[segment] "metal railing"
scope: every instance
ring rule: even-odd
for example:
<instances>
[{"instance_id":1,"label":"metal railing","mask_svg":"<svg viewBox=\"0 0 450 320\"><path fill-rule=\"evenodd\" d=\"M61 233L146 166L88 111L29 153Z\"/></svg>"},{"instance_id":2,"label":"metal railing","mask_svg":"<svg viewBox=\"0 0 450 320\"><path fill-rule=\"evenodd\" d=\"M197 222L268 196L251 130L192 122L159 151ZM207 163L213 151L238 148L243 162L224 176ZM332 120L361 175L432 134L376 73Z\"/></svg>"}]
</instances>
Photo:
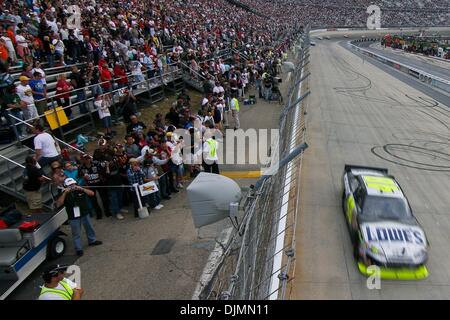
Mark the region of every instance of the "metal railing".
<instances>
[{"instance_id":1,"label":"metal railing","mask_svg":"<svg viewBox=\"0 0 450 320\"><path fill-rule=\"evenodd\" d=\"M23 169L25 169L25 166L11 159L0 154L0 158L1 158L6 161L13 164L14 165L19 167ZM46 180L50 181L52 180L48 177L44 175L43 176ZM8 169L11 169L9 167L8 165ZM9 171L11 170L7 170ZM13 180L12 178L11 180Z\"/></svg>"},{"instance_id":2,"label":"metal railing","mask_svg":"<svg viewBox=\"0 0 450 320\"><path fill-rule=\"evenodd\" d=\"M386 57L380 54L375 53L371 51L360 47L352 43L369 41L374 42L380 40L379 38L372 38L374 39L369 39L353 41L348 42L351 48L377 60L402 72L419 79L421 81L435 87L450 93L450 81L429 73L425 71L405 64L397 61L391 58Z\"/></svg>"},{"instance_id":3,"label":"metal railing","mask_svg":"<svg viewBox=\"0 0 450 320\"><path fill-rule=\"evenodd\" d=\"M49 76L55 76L62 73L69 73L72 67L75 66L79 67L82 66L86 65L86 63L74 63L76 64L61 65L63 66L47 67L45 69L45 74ZM17 82L19 77L22 72L22 67L17 66L9 67L9 71L11 75L15 80ZM41 63L41 67L43 67L48 63Z\"/></svg>"},{"instance_id":4,"label":"metal railing","mask_svg":"<svg viewBox=\"0 0 450 320\"><path fill-rule=\"evenodd\" d=\"M286 299L288 292L288 286L293 277L293 264L295 260L295 232L299 207L298 203L300 198L300 176L303 153L305 142L305 121L304 117L308 94L305 85L307 64L304 60L308 58L309 32L305 32L302 40L293 45L295 51L299 43L303 44L299 52L293 52L297 66L293 74L289 91L289 96L280 117L280 136L279 140L280 160L280 167L275 174L262 177L247 196L242 200L243 218L226 245L210 280L203 284L198 299L236 299L243 300Z\"/></svg>"},{"instance_id":5,"label":"metal railing","mask_svg":"<svg viewBox=\"0 0 450 320\"><path fill-rule=\"evenodd\" d=\"M111 94L112 98L111 109L112 107L112 114L116 119L120 117L117 106L119 102L124 89L128 87L134 96L146 92L148 92L159 87L165 87L170 82L182 78L182 71L177 64L172 64L167 66L167 72L149 78L148 73L143 73L144 80L140 81L135 81L136 77L129 73L125 76L130 79L128 85L120 86L117 82L125 77L114 78L110 81L105 81L89 85L79 89L71 90L69 94L75 93L75 98L80 95L75 92L80 91L84 92L81 96L86 98L74 103L70 102L69 106L60 106L57 98L68 93L57 94L50 97L39 100L35 100L35 102L46 101L47 105L48 111L52 111L51 114L57 114L56 108L62 107L61 110L71 109L74 107L83 105L87 112L83 113L81 112L71 120L83 117L89 116L89 122L83 125L89 124L95 129L95 122L92 113L99 111L93 107L88 106L88 102L93 105L94 96L93 93L97 91L93 87L101 87L108 82L112 88L109 91L102 89L103 94ZM30 123L43 119L46 115L42 114L30 119L22 120L11 113L12 109L8 109L6 114L10 117L17 141L25 140L19 136L17 129L17 125L26 125L29 127L33 127ZM59 117L55 116L60 136L61 137L58 141L73 148L73 147L64 142L65 138L65 132L59 122Z\"/></svg>"},{"instance_id":6,"label":"metal railing","mask_svg":"<svg viewBox=\"0 0 450 320\"><path fill-rule=\"evenodd\" d=\"M197 71L183 62L180 63L180 64L184 72L185 70L188 75L189 73L190 78L193 79L200 81L206 80L206 78Z\"/></svg>"}]
</instances>

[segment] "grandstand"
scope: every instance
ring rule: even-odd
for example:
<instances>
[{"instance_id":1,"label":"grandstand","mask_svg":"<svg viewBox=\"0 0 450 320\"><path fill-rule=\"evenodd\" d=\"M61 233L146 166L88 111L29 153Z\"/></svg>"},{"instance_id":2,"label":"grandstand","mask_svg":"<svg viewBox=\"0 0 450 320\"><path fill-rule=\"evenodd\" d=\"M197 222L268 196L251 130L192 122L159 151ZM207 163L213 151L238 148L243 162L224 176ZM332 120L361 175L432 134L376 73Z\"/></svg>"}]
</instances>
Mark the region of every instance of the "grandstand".
<instances>
[{"instance_id":1,"label":"grandstand","mask_svg":"<svg viewBox=\"0 0 450 320\"><path fill-rule=\"evenodd\" d=\"M71 86L72 66L80 69L86 78L86 86L72 89L63 110L72 110L69 123L52 131L62 147L70 148L79 133L91 133L96 131L97 110L93 107L94 91L110 88L113 103L112 112L115 121L122 121L119 102L123 94L123 78L135 96L141 95L148 105L159 101L169 94L179 92L186 84L203 92L203 83L209 74L215 75L213 69L221 63L231 64L241 60L256 59L263 47L271 47L279 53L289 45L289 38L294 32L294 27L283 29L283 36L279 32L261 34L266 18L250 8L238 2L219 1L212 3L196 0L181 2L151 1L149 6L144 6L137 1L127 2L98 2L94 6L88 1L76 1L81 10L81 26L72 33L65 25L69 17L68 6L50 2L30 7L20 1L6 1L0 10L1 34L12 41L14 48L5 48L9 56L2 63L16 87L19 83L18 79L22 74L32 79L31 68L27 69L26 64L40 60L45 77L47 96L43 99L35 99L35 104L45 100L46 109L53 110L61 104L58 98L64 95L56 93L57 81L64 75L67 83ZM33 152L32 133L18 136L15 128L22 123L31 128L36 118L22 120L13 115L3 104L2 109L2 125L7 128L9 122L14 123L10 130L15 132L18 144L10 143L2 146L2 165L4 176L2 186L3 190L23 200L21 168L27 155ZM105 64L111 69L113 78L93 80L89 75L88 65L102 68ZM140 61L145 70L139 80L132 70L134 61ZM112 68L119 63L125 67L126 75L115 75ZM53 47L60 45L60 39L65 47L63 58L58 57ZM224 16L236 16L227 23L218 23ZM48 203L52 200L47 193L43 200ZM84 112L80 107L86 105L89 112Z\"/></svg>"}]
</instances>

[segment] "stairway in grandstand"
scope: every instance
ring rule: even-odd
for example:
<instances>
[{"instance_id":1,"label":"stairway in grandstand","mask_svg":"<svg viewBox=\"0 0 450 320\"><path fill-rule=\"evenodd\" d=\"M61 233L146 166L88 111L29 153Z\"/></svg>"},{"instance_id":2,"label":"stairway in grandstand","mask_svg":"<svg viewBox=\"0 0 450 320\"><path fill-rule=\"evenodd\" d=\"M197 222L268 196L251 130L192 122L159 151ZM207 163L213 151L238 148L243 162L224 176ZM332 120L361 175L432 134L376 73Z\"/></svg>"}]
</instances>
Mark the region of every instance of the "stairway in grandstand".
<instances>
[{"instance_id":1,"label":"stairway in grandstand","mask_svg":"<svg viewBox=\"0 0 450 320\"><path fill-rule=\"evenodd\" d=\"M25 146L19 146L12 144L0 150L0 155L4 156L0 158L0 190L22 201L25 201L25 195L23 189L23 175L25 159L28 155L33 155L35 151ZM41 190L43 197L44 206L48 209L52 210L52 197L48 182L42 186ZM48 177L49 175L49 168L46 168L45 171ZM4 159L3 157L10 159L8 160Z\"/></svg>"}]
</instances>

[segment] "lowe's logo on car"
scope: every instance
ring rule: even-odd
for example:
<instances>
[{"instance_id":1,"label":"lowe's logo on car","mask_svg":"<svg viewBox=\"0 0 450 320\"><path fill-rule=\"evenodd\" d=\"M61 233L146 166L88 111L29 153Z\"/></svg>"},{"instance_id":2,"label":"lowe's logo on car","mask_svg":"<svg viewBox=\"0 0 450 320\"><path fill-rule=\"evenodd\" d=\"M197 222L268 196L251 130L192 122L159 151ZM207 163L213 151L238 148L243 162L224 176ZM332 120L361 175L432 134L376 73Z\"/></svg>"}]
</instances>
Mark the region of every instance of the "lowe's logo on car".
<instances>
[{"instance_id":1,"label":"lowe's logo on car","mask_svg":"<svg viewBox=\"0 0 450 320\"><path fill-rule=\"evenodd\" d=\"M369 242L375 241L380 242L386 241L393 242L398 242L413 243L418 244L425 245L425 236L422 230L419 228L411 226L397 225L388 225L390 226L379 224L365 224L362 228L365 238Z\"/></svg>"}]
</instances>

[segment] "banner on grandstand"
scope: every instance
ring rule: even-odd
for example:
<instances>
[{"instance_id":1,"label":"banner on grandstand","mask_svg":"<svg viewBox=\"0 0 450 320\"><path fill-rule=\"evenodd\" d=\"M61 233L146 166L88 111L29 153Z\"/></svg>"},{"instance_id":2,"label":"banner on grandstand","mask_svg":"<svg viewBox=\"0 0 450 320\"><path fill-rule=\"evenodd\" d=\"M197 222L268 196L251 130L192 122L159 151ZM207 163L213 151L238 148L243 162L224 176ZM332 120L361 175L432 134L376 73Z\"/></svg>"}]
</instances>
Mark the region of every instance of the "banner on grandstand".
<instances>
[{"instance_id":1,"label":"banner on grandstand","mask_svg":"<svg viewBox=\"0 0 450 320\"><path fill-rule=\"evenodd\" d=\"M69 123L69 121L62 107L57 107L53 110L54 109L50 110L44 112L47 121L51 129L53 130L61 126L63 126Z\"/></svg>"}]
</instances>

